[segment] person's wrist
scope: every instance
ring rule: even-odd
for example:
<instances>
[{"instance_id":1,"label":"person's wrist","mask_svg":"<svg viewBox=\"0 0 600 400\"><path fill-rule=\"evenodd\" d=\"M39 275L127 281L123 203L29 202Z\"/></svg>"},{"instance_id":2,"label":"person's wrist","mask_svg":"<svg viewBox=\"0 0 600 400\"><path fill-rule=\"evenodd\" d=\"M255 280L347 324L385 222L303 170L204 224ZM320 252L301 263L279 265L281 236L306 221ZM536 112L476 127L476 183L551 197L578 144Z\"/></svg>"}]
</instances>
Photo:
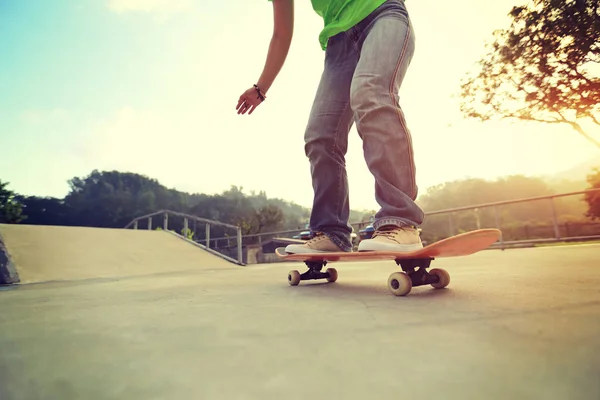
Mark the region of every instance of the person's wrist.
<instances>
[{"instance_id":1,"label":"person's wrist","mask_svg":"<svg viewBox=\"0 0 600 400\"><path fill-rule=\"evenodd\" d=\"M254 84L253 86L256 91L259 98L263 101L266 99L266 90L259 84L261 83L256 83L258 84Z\"/></svg>"},{"instance_id":2,"label":"person's wrist","mask_svg":"<svg viewBox=\"0 0 600 400\"><path fill-rule=\"evenodd\" d=\"M267 97L267 96L263 90L256 84L254 84L254 90L256 90L256 93L261 101L264 101Z\"/></svg>"},{"instance_id":3,"label":"person's wrist","mask_svg":"<svg viewBox=\"0 0 600 400\"><path fill-rule=\"evenodd\" d=\"M262 92L266 94L269 90L271 85L268 81L263 79L259 79L256 83L256 85L260 88Z\"/></svg>"}]
</instances>

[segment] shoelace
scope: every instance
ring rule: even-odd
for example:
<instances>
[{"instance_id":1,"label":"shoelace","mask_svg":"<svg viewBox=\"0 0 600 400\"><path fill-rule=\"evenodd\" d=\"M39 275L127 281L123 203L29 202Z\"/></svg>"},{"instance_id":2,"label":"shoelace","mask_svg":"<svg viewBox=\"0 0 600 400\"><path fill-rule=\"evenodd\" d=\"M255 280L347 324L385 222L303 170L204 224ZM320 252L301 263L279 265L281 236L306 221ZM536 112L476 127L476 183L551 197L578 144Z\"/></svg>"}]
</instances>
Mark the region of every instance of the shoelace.
<instances>
[{"instance_id":1,"label":"shoelace","mask_svg":"<svg viewBox=\"0 0 600 400\"><path fill-rule=\"evenodd\" d=\"M409 227L398 227L396 228L387 230L377 231L373 234L373 238L378 236L389 237L393 236L399 233L398 231L404 231L409 230L415 228ZM420 236L420 231L418 228L417 230Z\"/></svg>"},{"instance_id":2,"label":"shoelace","mask_svg":"<svg viewBox=\"0 0 600 400\"><path fill-rule=\"evenodd\" d=\"M311 243L311 244L325 239L327 237L323 234L317 234L316 236L311 239L307 242L305 243L307 244Z\"/></svg>"},{"instance_id":3,"label":"shoelace","mask_svg":"<svg viewBox=\"0 0 600 400\"><path fill-rule=\"evenodd\" d=\"M398 232L394 231L378 231L374 233L372 237L374 237L373 238L378 236L389 237L394 235Z\"/></svg>"}]
</instances>

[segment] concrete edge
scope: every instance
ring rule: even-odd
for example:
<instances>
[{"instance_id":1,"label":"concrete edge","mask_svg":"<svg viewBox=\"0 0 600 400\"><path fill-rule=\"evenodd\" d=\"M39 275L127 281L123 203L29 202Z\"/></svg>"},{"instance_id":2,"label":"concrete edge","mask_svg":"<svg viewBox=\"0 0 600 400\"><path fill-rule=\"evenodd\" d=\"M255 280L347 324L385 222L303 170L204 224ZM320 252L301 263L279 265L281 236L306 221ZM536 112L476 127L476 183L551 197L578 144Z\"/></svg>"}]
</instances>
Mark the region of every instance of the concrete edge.
<instances>
[{"instance_id":1,"label":"concrete edge","mask_svg":"<svg viewBox=\"0 0 600 400\"><path fill-rule=\"evenodd\" d=\"M20 279L16 270L15 266L5 245L2 237L0 234L0 285L3 285L19 283Z\"/></svg>"}]
</instances>

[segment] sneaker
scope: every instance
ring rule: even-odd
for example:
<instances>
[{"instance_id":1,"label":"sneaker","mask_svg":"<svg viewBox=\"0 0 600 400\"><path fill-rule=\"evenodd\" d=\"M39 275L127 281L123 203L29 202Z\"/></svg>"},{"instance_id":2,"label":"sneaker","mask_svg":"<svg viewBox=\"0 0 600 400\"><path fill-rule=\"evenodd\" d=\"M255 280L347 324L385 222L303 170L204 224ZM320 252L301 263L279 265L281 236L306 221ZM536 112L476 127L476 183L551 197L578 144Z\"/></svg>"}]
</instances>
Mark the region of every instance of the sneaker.
<instances>
[{"instance_id":1,"label":"sneaker","mask_svg":"<svg viewBox=\"0 0 600 400\"><path fill-rule=\"evenodd\" d=\"M411 227L384 226L377 230L376 230L371 239L362 240L359 244L358 251L386 251L409 252L421 249L423 246L420 236L419 230L414 227Z\"/></svg>"},{"instance_id":2,"label":"sneaker","mask_svg":"<svg viewBox=\"0 0 600 400\"><path fill-rule=\"evenodd\" d=\"M344 251L340 248L324 234L318 231L314 237L303 244L291 244L286 247L285 250L288 253L300 254L313 253L341 252Z\"/></svg>"}]
</instances>

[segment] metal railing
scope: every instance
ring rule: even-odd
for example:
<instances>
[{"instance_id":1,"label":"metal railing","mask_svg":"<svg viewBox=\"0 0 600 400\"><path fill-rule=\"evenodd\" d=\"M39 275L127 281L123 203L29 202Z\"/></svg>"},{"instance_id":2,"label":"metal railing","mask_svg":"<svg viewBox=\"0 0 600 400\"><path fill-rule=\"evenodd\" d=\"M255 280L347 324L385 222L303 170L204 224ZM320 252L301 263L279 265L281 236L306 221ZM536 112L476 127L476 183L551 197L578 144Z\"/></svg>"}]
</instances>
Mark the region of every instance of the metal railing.
<instances>
[{"instance_id":1,"label":"metal railing","mask_svg":"<svg viewBox=\"0 0 600 400\"><path fill-rule=\"evenodd\" d=\"M497 244L493 246L503 248L507 245L546 242L558 242L566 239L561 236L554 199L558 198L593 193L600 193L600 188L579 191L556 194L509 200L474 205L434 211L426 213L426 216L430 216L448 214L449 232L451 236L455 234L455 230L453 224L453 218L454 213L462 211L474 211L479 229L479 210L486 208L492 208L494 212L495 227L502 232L498 207L505 205L547 200L550 206L554 233L554 238L534 239L507 241L504 240L504 234L501 234L500 238ZM572 240L585 240L600 239L600 235L589 235L591 236L574 237L568 238Z\"/></svg>"},{"instance_id":2,"label":"metal railing","mask_svg":"<svg viewBox=\"0 0 600 400\"><path fill-rule=\"evenodd\" d=\"M241 227L182 213L166 210L163 210L136 218L124 227L137 229L140 221L147 221L147 229L152 230L152 218L159 215L163 215L163 229L212 253L237 264L244 265L244 239L258 238L259 246L265 237L283 237L304 231L307 229L299 229L242 235ZM490 247L495 248L504 248L511 245L544 242L555 242L567 240L585 240L600 239L600 234L595 234L584 236L562 237L560 230L554 199L564 197L594 193L600 194L600 188L580 191L533 197L501 201L426 212L425 217L448 214L448 236L454 235L458 232L453 221L454 214L463 211L474 211L477 224L477 229L481 229L479 214L481 209L490 208L494 209L494 217L495 227L502 231L500 214L498 208L505 205L548 200L551 209L554 237L549 238L505 241L503 233L498 242ZM231 248L230 242L233 238L229 236L223 236L211 238L211 226L218 226L229 229L235 230L235 258L217 251L218 244L223 241L227 242L226 250ZM204 239L193 240L187 237L189 230L189 221L199 222L206 225ZM173 216L183 218L183 228L181 235L169 229L169 216ZM359 229L370 224L369 220L350 224Z\"/></svg>"},{"instance_id":3,"label":"metal railing","mask_svg":"<svg viewBox=\"0 0 600 400\"><path fill-rule=\"evenodd\" d=\"M502 231L501 227L500 214L497 207L512 204L548 200L551 208L554 238L507 241L504 240L504 235L502 235L497 243L492 247L497 247L504 248L508 245L543 242L556 242L564 240L583 240L600 239L600 235L577 236L566 238L561 236L556 209L554 202L556 198L596 193L600 194L600 189L595 189L540 196L501 201L432 211L425 213L426 218L431 216L448 214L448 233L447 237L452 236L458 233L453 221L453 217L455 213L463 211L473 211L478 222L480 209L488 208L492 208L494 212L495 227ZM288 235L305 231L305 229L292 230L243 235L242 240L254 238L258 238L259 246L265 237L284 237ZM372 223L365 221L350 223L358 230ZM215 240L227 239L225 238L216 238ZM478 223L477 229L482 228Z\"/></svg>"},{"instance_id":4,"label":"metal railing","mask_svg":"<svg viewBox=\"0 0 600 400\"><path fill-rule=\"evenodd\" d=\"M241 227L217 221L207 219L183 213L176 212L168 210L162 210L157 212L138 217L134 219L125 226L124 229L132 228L137 230L140 221L147 221L147 229L152 231L152 221L153 217L163 215L163 224L162 229L183 239L201 248L227 260L240 265L245 265L243 261L242 238ZM210 248L211 236L211 226L218 226L230 229L235 230L236 234L237 259ZM205 225L205 245L202 244L188 237L189 230L189 221L199 222ZM183 218L183 229L181 234L169 229L169 216L171 216ZM227 240L232 239L227 236Z\"/></svg>"}]
</instances>

